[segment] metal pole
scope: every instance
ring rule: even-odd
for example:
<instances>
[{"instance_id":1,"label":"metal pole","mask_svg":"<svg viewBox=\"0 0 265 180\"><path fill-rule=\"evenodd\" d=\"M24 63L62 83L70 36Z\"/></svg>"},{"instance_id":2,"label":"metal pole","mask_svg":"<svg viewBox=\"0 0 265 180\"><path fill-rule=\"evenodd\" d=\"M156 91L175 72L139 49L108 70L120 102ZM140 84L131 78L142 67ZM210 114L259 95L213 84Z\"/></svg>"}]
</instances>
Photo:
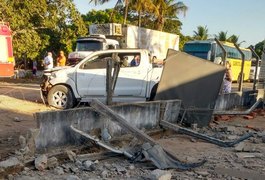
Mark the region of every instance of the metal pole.
<instances>
[{"instance_id":1,"label":"metal pole","mask_svg":"<svg viewBox=\"0 0 265 180\"><path fill-rule=\"evenodd\" d=\"M107 61L106 76L106 89L107 95L106 104L109 105L112 103L112 93L113 95L112 90L112 59L108 59Z\"/></svg>"},{"instance_id":2,"label":"metal pole","mask_svg":"<svg viewBox=\"0 0 265 180\"><path fill-rule=\"evenodd\" d=\"M256 89L257 77L257 72L258 70L260 57L257 55L252 46L249 47L249 48L254 56L256 57L256 61L255 72L253 84L253 91L257 90Z\"/></svg>"},{"instance_id":3,"label":"metal pole","mask_svg":"<svg viewBox=\"0 0 265 180\"><path fill-rule=\"evenodd\" d=\"M223 60L223 66L225 66L225 62L227 58L227 53L225 49L221 43L216 37L215 40L221 49L223 53L222 62Z\"/></svg>"},{"instance_id":4,"label":"metal pole","mask_svg":"<svg viewBox=\"0 0 265 180\"><path fill-rule=\"evenodd\" d=\"M240 74L240 78L238 90L239 91L241 92L242 91L243 79L243 73L245 61L245 55L236 43L234 43L234 45L241 55L242 59L241 69Z\"/></svg>"}]
</instances>

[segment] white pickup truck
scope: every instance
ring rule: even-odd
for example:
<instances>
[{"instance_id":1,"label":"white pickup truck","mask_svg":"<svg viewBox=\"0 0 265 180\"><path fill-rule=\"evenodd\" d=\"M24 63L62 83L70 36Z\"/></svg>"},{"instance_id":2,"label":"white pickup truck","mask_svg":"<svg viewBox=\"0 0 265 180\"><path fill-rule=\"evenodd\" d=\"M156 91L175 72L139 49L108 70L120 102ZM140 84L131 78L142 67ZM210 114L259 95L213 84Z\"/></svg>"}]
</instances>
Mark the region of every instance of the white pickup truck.
<instances>
[{"instance_id":1,"label":"white pickup truck","mask_svg":"<svg viewBox=\"0 0 265 180\"><path fill-rule=\"evenodd\" d=\"M44 79L41 85L41 92L43 96L47 101L49 105L59 109L65 109L74 107L77 102L90 102L93 98L97 98L103 101L105 100L107 95L106 88L106 73L107 59L112 58L113 61L119 61L121 64L116 85L114 91L112 99L113 102L120 102L143 101L153 98L155 94L158 82L159 82L162 72L163 67L153 67L149 53L147 50L139 49L115 49L111 50L106 50L93 52L77 64L73 66L64 67L63 69L56 68L44 71ZM140 55L140 64L136 66L129 65L136 55Z\"/></svg>"}]
</instances>

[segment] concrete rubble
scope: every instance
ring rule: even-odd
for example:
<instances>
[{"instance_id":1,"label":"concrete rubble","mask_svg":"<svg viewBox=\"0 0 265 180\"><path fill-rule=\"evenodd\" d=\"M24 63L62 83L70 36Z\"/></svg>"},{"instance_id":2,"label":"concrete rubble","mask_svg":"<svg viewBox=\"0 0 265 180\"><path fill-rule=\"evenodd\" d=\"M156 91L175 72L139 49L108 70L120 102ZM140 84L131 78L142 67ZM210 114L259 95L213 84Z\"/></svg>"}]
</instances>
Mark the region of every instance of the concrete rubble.
<instances>
[{"instance_id":1,"label":"concrete rubble","mask_svg":"<svg viewBox=\"0 0 265 180\"><path fill-rule=\"evenodd\" d=\"M71 180L86 179L151 179L149 180L157 179L161 180L176 179L238 179L242 178L257 179L265 176L265 147L264 143L265 137L265 127L250 128L255 126L248 123L249 120L245 120L244 124L234 123L236 116L229 116L229 120L222 118L218 119L214 118L210 125L206 127L198 127L194 123L190 129L188 130L225 141L232 141L237 139L247 133L253 133L253 136L231 147L220 147L200 138L183 133L175 132L163 127L162 123L158 129L142 128L147 139L154 138L155 143L166 149L177 157L181 162L189 164L201 161L203 159L207 159L206 163L200 166L182 171L172 168L161 170L148 161L139 161L130 159L120 154L116 154L102 148L92 142L78 136L70 135L76 138L80 138L82 143L64 145L60 147L46 148L41 150L36 148L36 142L41 131L32 129L26 136L19 136L18 141L18 149L13 157L0 161L0 176L9 179L67 179ZM140 138L136 138L135 134L130 134L123 128L124 133L115 136L106 123L104 127L97 132L88 131L96 138L118 150L132 152L130 148L140 146L146 141ZM257 118L264 116L262 111L258 110L253 121ZM182 150L182 146L188 148ZM103 117L103 121L110 121L105 119ZM161 116L165 118L168 116ZM179 126L180 129L184 127Z\"/></svg>"}]
</instances>

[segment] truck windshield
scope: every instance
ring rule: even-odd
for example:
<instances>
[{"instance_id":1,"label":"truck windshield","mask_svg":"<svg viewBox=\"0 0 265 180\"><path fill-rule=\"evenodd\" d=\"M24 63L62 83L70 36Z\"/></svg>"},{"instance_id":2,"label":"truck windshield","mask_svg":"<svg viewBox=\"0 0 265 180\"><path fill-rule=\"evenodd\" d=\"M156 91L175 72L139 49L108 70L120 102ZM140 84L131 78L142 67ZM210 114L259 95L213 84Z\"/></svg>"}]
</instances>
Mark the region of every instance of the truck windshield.
<instances>
[{"instance_id":1,"label":"truck windshield","mask_svg":"<svg viewBox=\"0 0 265 180\"><path fill-rule=\"evenodd\" d=\"M98 41L94 41L88 40L90 41L79 41L77 42L77 46L76 50L79 51L93 51L102 50L103 48L103 42Z\"/></svg>"},{"instance_id":2,"label":"truck windshield","mask_svg":"<svg viewBox=\"0 0 265 180\"><path fill-rule=\"evenodd\" d=\"M208 44L204 43L186 43L184 46L184 52L188 53L189 54L200 58L207 59L208 59L208 53L211 49L211 44L207 43Z\"/></svg>"}]
</instances>

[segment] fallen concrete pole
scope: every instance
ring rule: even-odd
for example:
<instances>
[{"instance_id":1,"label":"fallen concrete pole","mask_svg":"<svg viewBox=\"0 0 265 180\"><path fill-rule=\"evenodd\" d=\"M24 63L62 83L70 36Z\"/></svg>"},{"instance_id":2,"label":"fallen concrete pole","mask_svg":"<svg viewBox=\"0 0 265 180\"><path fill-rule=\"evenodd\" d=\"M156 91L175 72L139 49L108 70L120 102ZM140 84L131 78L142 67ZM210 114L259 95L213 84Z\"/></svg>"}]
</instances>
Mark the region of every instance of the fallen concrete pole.
<instances>
[{"instance_id":1,"label":"fallen concrete pole","mask_svg":"<svg viewBox=\"0 0 265 180\"><path fill-rule=\"evenodd\" d=\"M137 128L132 126L124 119L119 115L117 114L107 106L103 104L103 103L96 99L93 99L90 105L93 108L99 113L104 116L108 117L111 120L118 123L122 128L126 129L132 133L137 137L147 142L152 146L158 145L154 139L153 139L149 136L141 131ZM201 161L201 162L189 164L185 164L181 162L171 153L164 149L163 149L168 156L164 156L164 160L175 164L174 168L179 168L177 169L185 170L193 168L200 166L206 162L205 160ZM173 163L172 161L173 159Z\"/></svg>"},{"instance_id":2,"label":"fallen concrete pole","mask_svg":"<svg viewBox=\"0 0 265 180\"><path fill-rule=\"evenodd\" d=\"M254 110L258 107L257 106L264 100L261 98L259 98L258 101L255 102L252 106L252 107L245 111L214 111L214 113L212 114L217 115L245 115L249 114Z\"/></svg>"},{"instance_id":3,"label":"fallen concrete pole","mask_svg":"<svg viewBox=\"0 0 265 180\"><path fill-rule=\"evenodd\" d=\"M228 142L217 139L200 133L193 131L189 129L185 128L179 126L162 120L160 123L161 126L175 131L181 133L197 138L201 139L206 141L217 145L223 147L231 147L240 142L249 138L253 136L253 134L251 133L246 134L238 139L234 141Z\"/></svg>"},{"instance_id":4,"label":"fallen concrete pole","mask_svg":"<svg viewBox=\"0 0 265 180\"><path fill-rule=\"evenodd\" d=\"M98 139L94 138L88 134L75 128L71 125L70 127L74 132L79 134L84 137L87 138L95 143L100 146L115 153L119 154L124 155L129 158L131 158L134 156L129 153L125 151L118 150L102 142Z\"/></svg>"}]
</instances>

